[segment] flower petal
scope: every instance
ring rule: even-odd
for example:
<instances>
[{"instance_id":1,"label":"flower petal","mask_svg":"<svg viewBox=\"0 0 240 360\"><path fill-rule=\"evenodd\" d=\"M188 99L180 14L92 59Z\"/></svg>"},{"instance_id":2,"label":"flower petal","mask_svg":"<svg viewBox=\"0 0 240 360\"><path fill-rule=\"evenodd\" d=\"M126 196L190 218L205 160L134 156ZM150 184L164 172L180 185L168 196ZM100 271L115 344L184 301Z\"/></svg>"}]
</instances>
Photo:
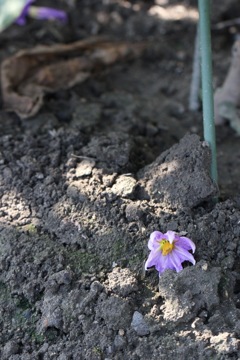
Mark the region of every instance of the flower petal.
<instances>
[{"instance_id":1,"label":"flower petal","mask_svg":"<svg viewBox=\"0 0 240 360\"><path fill-rule=\"evenodd\" d=\"M149 255L149 256L145 263L145 270L149 270L147 269L150 268L154 266L155 266L155 265L157 261L156 254L154 255L152 251Z\"/></svg>"},{"instance_id":2,"label":"flower petal","mask_svg":"<svg viewBox=\"0 0 240 360\"><path fill-rule=\"evenodd\" d=\"M176 233L174 231L168 230L166 234L164 234L166 239L170 242L171 245L175 239Z\"/></svg>"},{"instance_id":3,"label":"flower petal","mask_svg":"<svg viewBox=\"0 0 240 360\"><path fill-rule=\"evenodd\" d=\"M35 3L35 0L26 0L25 3L25 4L23 8L21 13L15 21L18 25L24 25L26 22L26 17L28 13L29 9L29 8L34 1Z\"/></svg>"},{"instance_id":4,"label":"flower petal","mask_svg":"<svg viewBox=\"0 0 240 360\"><path fill-rule=\"evenodd\" d=\"M34 18L42 20L47 19L51 20L54 19L58 19L64 22L68 21L67 20L67 15L65 11L52 8L44 7L31 6L29 9L29 15Z\"/></svg>"},{"instance_id":5,"label":"flower petal","mask_svg":"<svg viewBox=\"0 0 240 360\"><path fill-rule=\"evenodd\" d=\"M145 264L145 270L153 266L155 266L156 270L160 272L162 272L165 270L166 256L163 256L160 250L159 249L151 251L147 260Z\"/></svg>"},{"instance_id":6,"label":"flower petal","mask_svg":"<svg viewBox=\"0 0 240 360\"><path fill-rule=\"evenodd\" d=\"M159 273L161 273L165 271L165 270L170 268L169 265L168 260L168 256L163 256L161 252L160 255L160 256L157 266L155 266L157 271L159 271Z\"/></svg>"},{"instance_id":7,"label":"flower petal","mask_svg":"<svg viewBox=\"0 0 240 360\"><path fill-rule=\"evenodd\" d=\"M175 247L173 251L171 252L176 254L175 255L179 258L181 262L186 261L190 261L194 266L196 262L193 256L193 255L183 248L179 247L180 246L175 245Z\"/></svg>"},{"instance_id":8,"label":"flower petal","mask_svg":"<svg viewBox=\"0 0 240 360\"><path fill-rule=\"evenodd\" d=\"M187 250L192 250L194 254L196 248L195 243L194 245L193 241L186 237L184 237L176 236L176 245L183 248Z\"/></svg>"},{"instance_id":9,"label":"flower petal","mask_svg":"<svg viewBox=\"0 0 240 360\"><path fill-rule=\"evenodd\" d=\"M170 255L168 255L164 257L165 259L164 258L163 268L162 272L163 272L168 269L176 270L175 269L175 267L172 262L170 257L168 256Z\"/></svg>"},{"instance_id":10,"label":"flower petal","mask_svg":"<svg viewBox=\"0 0 240 360\"><path fill-rule=\"evenodd\" d=\"M169 259L169 262L177 272L181 271L183 268L181 264L181 260L180 259L176 253L177 252L173 251L168 255Z\"/></svg>"},{"instance_id":11,"label":"flower petal","mask_svg":"<svg viewBox=\"0 0 240 360\"><path fill-rule=\"evenodd\" d=\"M153 231L155 232L151 233L150 238L148 243L148 247L150 250L154 250L158 249L160 245L159 242L160 241L164 238L164 234L162 234L162 233L158 231Z\"/></svg>"}]
</instances>

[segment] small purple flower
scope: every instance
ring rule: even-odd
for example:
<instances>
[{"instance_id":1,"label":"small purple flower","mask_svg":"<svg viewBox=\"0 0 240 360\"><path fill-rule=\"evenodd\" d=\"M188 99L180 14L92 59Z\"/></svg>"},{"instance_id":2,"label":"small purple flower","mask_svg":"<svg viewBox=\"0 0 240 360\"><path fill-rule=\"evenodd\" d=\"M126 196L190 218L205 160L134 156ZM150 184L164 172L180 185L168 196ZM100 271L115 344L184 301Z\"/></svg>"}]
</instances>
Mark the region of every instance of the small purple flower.
<instances>
[{"instance_id":1,"label":"small purple flower","mask_svg":"<svg viewBox=\"0 0 240 360\"><path fill-rule=\"evenodd\" d=\"M174 231L168 231L164 234L158 231L154 231L151 235L148 243L148 247L151 251L145 265L146 270L154 265L159 274L168 269L176 270L178 272L183 269L182 264L185 261L190 261L195 266L195 260L193 256L189 251L190 249L194 253L196 248L194 243L189 238L177 235Z\"/></svg>"},{"instance_id":2,"label":"small purple flower","mask_svg":"<svg viewBox=\"0 0 240 360\"><path fill-rule=\"evenodd\" d=\"M65 11L44 7L31 6L31 4L36 1L34 0L26 0L26 3L20 15L16 20L15 22L19 25L24 25L26 22L26 16L29 16L33 18L43 20L45 19L50 20L57 19L61 21L66 22L67 20L67 15Z\"/></svg>"}]
</instances>

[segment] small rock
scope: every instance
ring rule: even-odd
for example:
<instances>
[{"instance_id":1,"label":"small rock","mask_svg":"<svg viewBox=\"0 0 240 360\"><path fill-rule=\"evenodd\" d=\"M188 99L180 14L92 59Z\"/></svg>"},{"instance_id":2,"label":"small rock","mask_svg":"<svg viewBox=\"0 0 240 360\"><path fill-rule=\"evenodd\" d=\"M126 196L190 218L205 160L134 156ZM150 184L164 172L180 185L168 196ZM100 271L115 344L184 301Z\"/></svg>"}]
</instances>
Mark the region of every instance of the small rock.
<instances>
[{"instance_id":1,"label":"small rock","mask_svg":"<svg viewBox=\"0 0 240 360\"><path fill-rule=\"evenodd\" d=\"M78 178L82 178L80 177L91 175L93 167L95 166L95 161L91 159L86 159L77 165L76 172L76 177Z\"/></svg>"},{"instance_id":2,"label":"small rock","mask_svg":"<svg viewBox=\"0 0 240 360\"><path fill-rule=\"evenodd\" d=\"M35 179L42 180L44 178L44 174L40 172L37 172L35 176L37 178Z\"/></svg>"},{"instance_id":3,"label":"small rock","mask_svg":"<svg viewBox=\"0 0 240 360\"><path fill-rule=\"evenodd\" d=\"M59 306L58 305L58 298L56 301L55 298L48 298L44 300L43 309L43 314L39 328L40 332L47 330L49 328L62 329L63 323L62 316L63 316L61 307Z\"/></svg>"},{"instance_id":4,"label":"small rock","mask_svg":"<svg viewBox=\"0 0 240 360\"><path fill-rule=\"evenodd\" d=\"M113 185L112 190L113 193L119 196L126 197L128 197L132 195L135 189L137 181L136 183L136 181L133 177L124 175L122 175L118 177L115 184Z\"/></svg>"},{"instance_id":5,"label":"small rock","mask_svg":"<svg viewBox=\"0 0 240 360\"><path fill-rule=\"evenodd\" d=\"M125 332L123 329L119 329L118 333L120 336L124 336Z\"/></svg>"},{"instance_id":6,"label":"small rock","mask_svg":"<svg viewBox=\"0 0 240 360\"><path fill-rule=\"evenodd\" d=\"M149 327L145 320L144 319L143 315L137 311L135 311L133 315L132 322L131 321L131 326L136 332L139 336L145 336L149 334L150 332Z\"/></svg>"},{"instance_id":7,"label":"small rock","mask_svg":"<svg viewBox=\"0 0 240 360\"><path fill-rule=\"evenodd\" d=\"M125 211L126 217L129 222L133 221L137 221L142 218L144 212L143 211L140 207L140 204L136 203L130 203L132 204L127 204Z\"/></svg>"},{"instance_id":8,"label":"small rock","mask_svg":"<svg viewBox=\"0 0 240 360\"><path fill-rule=\"evenodd\" d=\"M118 335L117 334L114 340L114 345L116 349L116 350L120 350L121 349L126 345L126 341L125 340L122 336Z\"/></svg>"},{"instance_id":9,"label":"small rock","mask_svg":"<svg viewBox=\"0 0 240 360\"><path fill-rule=\"evenodd\" d=\"M208 266L207 262L203 262L202 267L201 265L202 270L207 271L208 267Z\"/></svg>"}]
</instances>

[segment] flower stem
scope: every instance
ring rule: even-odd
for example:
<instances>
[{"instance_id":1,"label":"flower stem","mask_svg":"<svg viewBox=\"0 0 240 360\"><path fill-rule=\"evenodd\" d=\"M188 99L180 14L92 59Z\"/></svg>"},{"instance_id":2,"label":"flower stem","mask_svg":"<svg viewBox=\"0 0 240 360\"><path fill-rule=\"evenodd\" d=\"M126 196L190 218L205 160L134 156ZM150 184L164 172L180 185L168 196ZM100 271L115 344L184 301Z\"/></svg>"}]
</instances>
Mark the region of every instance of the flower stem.
<instances>
[{"instance_id":1,"label":"flower stem","mask_svg":"<svg viewBox=\"0 0 240 360\"><path fill-rule=\"evenodd\" d=\"M199 24L200 46L201 61L202 83L202 90L203 112L203 118L204 138L207 143L209 143L211 151L211 172L212 180L217 184L218 177L217 172L216 144L214 117L213 91L212 84L212 61L211 44L210 21L210 0L198 0L199 16Z\"/></svg>"}]
</instances>

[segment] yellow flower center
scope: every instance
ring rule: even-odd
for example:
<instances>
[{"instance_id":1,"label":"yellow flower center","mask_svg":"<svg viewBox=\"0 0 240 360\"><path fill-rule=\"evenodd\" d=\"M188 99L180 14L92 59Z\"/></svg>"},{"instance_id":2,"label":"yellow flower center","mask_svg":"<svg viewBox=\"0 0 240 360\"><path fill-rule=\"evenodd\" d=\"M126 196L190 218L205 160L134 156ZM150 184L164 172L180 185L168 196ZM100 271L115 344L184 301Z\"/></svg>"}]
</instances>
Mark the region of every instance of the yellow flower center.
<instances>
[{"instance_id":1,"label":"yellow flower center","mask_svg":"<svg viewBox=\"0 0 240 360\"><path fill-rule=\"evenodd\" d=\"M163 256L165 256L169 254L173 249L174 248L174 244L171 244L168 240L164 239L161 241L160 242L160 249L162 253Z\"/></svg>"}]
</instances>

